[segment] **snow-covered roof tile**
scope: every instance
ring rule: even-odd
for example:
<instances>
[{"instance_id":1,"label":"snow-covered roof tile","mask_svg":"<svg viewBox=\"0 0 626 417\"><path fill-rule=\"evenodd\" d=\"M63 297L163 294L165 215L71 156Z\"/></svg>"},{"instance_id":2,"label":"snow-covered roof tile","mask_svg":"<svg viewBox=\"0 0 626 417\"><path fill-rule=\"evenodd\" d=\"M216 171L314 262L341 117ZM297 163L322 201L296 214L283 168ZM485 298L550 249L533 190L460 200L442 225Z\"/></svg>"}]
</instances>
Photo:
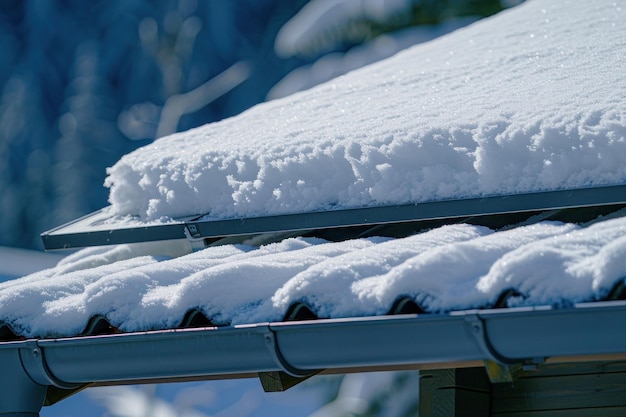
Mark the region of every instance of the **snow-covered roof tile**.
<instances>
[{"instance_id":1,"label":"snow-covered roof tile","mask_svg":"<svg viewBox=\"0 0 626 417\"><path fill-rule=\"evenodd\" d=\"M104 317L113 328L126 332L179 328L190 310L199 312L213 325L237 325L282 320L292 305L304 303L316 317L329 318L361 317L387 314L399 297L408 297L427 313L445 313L461 310L493 307L504 292L512 290L515 295L507 300L508 305L563 305L604 299L625 276L626 217L616 217L585 226L553 221L546 221L495 231L486 227L467 224L448 225L402 238L373 237L333 242L317 238L296 237L258 247L231 244L213 247L175 258L143 255L142 244L83 250L67 258L54 268L19 279L0 284L0 320L18 335L28 337L74 336L83 333L92 317Z\"/></svg>"}]
</instances>

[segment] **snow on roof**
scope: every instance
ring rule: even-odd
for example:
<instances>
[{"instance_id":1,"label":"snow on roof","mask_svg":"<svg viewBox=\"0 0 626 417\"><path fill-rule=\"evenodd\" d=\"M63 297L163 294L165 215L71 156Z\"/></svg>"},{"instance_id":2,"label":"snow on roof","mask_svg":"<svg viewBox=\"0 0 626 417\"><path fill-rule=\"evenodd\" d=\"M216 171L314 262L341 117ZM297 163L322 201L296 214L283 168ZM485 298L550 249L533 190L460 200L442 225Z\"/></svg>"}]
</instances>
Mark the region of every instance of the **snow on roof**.
<instances>
[{"instance_id":1,"label":"snow on roof","mask_svg":"<svg viewBox=\"0 0 626 417\"><path fill-rule=\"evenodd\" d=\"M86 249L67 257L54 268L0 284L0 318L17 333L27 337L80 335L91 317L101 314L123 331L177 328L190 308L198 308L216 325L229 325L281 321L291 303L304 302L320 317L338 318L386 314L398 296L410 296L427 312L440 312L493 306L503 290L514 289L519 294L508 301L513 305L558 305L603 299L618 281L626 276L626 218L622 217L584 227L558 222L543 222L502 231L464 224L445 226L402 239L373 238L331 242L316 238L293 238L259 247L232 245L212 247L177 258L142 256L142 244Z\"/></svg>"},{"instance_id":2,"label":"snow on roof","mask_svg":"<svg viewBox=\"0 0 626 417\"><path fill-rule=\"evenodd\" d=\"M269 214L584 186L624 182L626 171L622 160L626 150L626 90L621 63L626 47L626 32L620 7L607 2L534 1L306 92L258 106L237 117L164 138L124 157L109 171L112 210L121 216L133 215L149 221L206 212L213 218ZM86 249L64 258L56 267L0 284L0 320L25 337L81 334L91 316L102 315L123 331L176 328L189 309L198 308L215 324L231 325L281 320L290 304L303 301L320 317L349 317L385 314L399 296L411 296L425 311L440 312L493 306L503 291L514 289L509 305L567 304L602 299L626 274L626 217L583 225L543 221L499 231L467 224L449 225L400 239L376 237L334 242L301 236L262 246L228 245L213 247L179 257L153 256L161 242Z\"/></svg>"},{"instance_id":3,"label":"snow on roof","mask_svg":"<svg viewBox=\"0 0 626 417\"><path fill-rule=\"evenodd\" d=\"M261 104L238 116L163 138L127 155L109 169L105 183L110 189L110 200L114 214L138 216L145 221L204 213L215 219L376 205L621 183L626 179L626 167L621 159L626 153L626 85L623 73L626 39L624 12L617 3L596 1L584 2L533 0L427 43L415 46L393 57L293 96Z\"/></svg>"}]
</instances>

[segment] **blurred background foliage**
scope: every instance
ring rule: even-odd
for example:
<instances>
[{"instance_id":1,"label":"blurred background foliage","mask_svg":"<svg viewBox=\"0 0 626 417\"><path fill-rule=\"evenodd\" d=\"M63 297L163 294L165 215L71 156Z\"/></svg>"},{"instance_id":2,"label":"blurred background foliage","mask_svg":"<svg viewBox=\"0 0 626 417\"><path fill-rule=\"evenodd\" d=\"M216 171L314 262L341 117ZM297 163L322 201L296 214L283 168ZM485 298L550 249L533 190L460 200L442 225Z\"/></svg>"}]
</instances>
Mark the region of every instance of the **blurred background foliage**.
<instances>
[{"instance_id":1,"label":"blurred background foliage","mask_svg":"<svg viewBox=\"0 0 626 417\"><path fill-rule=\"evenodd\" d=\"M124 154L161 136L232 116L262 101L287 95L388 56L414 43L422 42L513 5L499 0L331 0L235 0L231 1L209 0L0 0L0 215L0 245L39 249L41 232L107 205L108 190L102 186L108 168Z\"/></svg>"}]
</instances>

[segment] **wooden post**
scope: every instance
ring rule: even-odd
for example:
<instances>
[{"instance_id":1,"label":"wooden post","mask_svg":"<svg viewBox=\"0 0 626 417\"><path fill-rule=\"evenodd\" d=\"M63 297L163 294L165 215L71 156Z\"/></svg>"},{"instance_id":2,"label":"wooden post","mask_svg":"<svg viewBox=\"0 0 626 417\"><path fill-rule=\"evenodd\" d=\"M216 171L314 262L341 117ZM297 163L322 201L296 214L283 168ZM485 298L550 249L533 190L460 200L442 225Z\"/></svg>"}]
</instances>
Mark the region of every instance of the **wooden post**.
<instances>
[{"instance_id":1,"label":"wooden post","mask_svg":"<svg viewBox=\"0 0 626 417\"><path fill-rule=\"evenodd\" d=\"M485 369L481 368L465 368L421 371L420 376L420 404L419 417L475 417L488 416L490 412L490 384Z\"/></svg>"}]
</instances>

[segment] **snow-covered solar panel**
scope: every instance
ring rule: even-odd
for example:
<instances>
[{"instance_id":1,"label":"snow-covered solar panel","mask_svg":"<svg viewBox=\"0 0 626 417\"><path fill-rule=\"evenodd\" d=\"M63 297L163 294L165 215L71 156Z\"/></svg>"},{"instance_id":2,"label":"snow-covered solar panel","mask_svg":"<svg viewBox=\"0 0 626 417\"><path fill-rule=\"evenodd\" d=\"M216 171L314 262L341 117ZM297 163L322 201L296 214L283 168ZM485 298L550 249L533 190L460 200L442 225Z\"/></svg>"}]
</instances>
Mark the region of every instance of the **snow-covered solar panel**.
<instances>
[{"instance_id":1,"label":"snow-covered solar panel","mask_svg":"<svg viewBox=\"0 0 626 417\"><path fill-rule=\"evenodd\" d=\"M569 190L548 191L510 195L448 200L411 204L344 209L279 215L214 220L208 215L191 216L163 222L146 222L126 217L120 219L110 214L106 208L41 234L45 250L54 250L127 243L181 239L195 240L285 232L304 232L313 230L360 226L436 220L451 220L467 217L585 207L626 204L626 185L613 185Z\"/></svg>"}]
</instances>

